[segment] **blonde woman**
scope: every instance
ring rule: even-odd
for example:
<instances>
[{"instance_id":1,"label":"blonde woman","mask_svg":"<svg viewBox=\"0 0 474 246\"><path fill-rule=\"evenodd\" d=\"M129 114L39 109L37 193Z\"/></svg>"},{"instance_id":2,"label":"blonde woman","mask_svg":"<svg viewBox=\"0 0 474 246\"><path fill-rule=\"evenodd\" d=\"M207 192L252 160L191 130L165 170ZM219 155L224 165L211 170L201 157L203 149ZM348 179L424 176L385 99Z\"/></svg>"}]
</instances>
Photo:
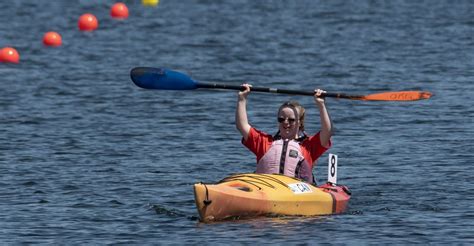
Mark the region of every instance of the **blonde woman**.
<instances>
[{"instance_id":1,"label":"blonde woman","mask_svg":"<svg viewBox=\"0 0 474 246\"><path fill-rule=\"evenodd\" d=\"M305 110L299 103L292 101L286 102L281 105L277 114L278 132L273 136L256 129L249 124L246 108L247 102L247 97L251 91L251 84L243 84L245 90L238 93L238 99L236 111L236 126L243 138L241 143L256 155L257 161L256 173L267 173L269 174L278 173L302 179L310 183L314 183L314 179L312 170L316 161L331 145L331 139L332 131L330 118L325 105L325 100L321 95L325 92L320 89L315 89L314 100L319 110L321 125L320 131L314 135L309 136L305 133L304 128Z\"/></svg>"}]
</instances>

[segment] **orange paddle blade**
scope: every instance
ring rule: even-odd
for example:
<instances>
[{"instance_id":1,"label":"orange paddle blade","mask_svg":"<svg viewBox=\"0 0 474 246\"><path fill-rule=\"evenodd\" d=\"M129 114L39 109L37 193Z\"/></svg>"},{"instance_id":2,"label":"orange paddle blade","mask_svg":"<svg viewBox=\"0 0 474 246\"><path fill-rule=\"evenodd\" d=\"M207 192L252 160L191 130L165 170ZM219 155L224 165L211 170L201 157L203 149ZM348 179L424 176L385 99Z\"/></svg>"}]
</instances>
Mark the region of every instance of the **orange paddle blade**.
<instances>
[{"instance_id":1,"label":"orange paddle blade","mask_svg":"<svg viewBox=\"0 0 474 246\"><path fill-rule=\"evenodd\" d=\"M387 92L367 95L360 98L360 100L371 101L414 101L418 100L429 99L432 95L432 93L424 91L400 91L396 92Z\"/></svg>"}]
</instances>

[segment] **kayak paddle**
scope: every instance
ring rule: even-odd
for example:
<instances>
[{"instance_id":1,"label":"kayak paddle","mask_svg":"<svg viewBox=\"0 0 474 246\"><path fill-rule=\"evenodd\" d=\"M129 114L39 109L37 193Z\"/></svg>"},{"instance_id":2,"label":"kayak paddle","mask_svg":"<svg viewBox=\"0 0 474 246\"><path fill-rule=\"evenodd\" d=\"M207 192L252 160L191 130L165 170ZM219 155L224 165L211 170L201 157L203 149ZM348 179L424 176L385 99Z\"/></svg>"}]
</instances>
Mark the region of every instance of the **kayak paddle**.
<instances>
[{"instance_id":1,"label":"kayak paddle","mask_svg":"<svg viewBox=\"0 0 474 246\"><path fill-rule=\"evenodd\" d=\"M226 89L243 91L246 87L219 83L199 82L194 80L186 74L164 68L142 67L136 67L131 70L131 80L139 87L147 89L170 90L192 90L201 88L212 89ZM369 101L412 101L425 99L429 99L432 95L432 93L425 91L398 91L396 92L387 92L365 95L351 95L339 93L325 93L321 96L328 97ZM286 94L314 96L315 91L288 90L262 87L251 87L251 91Z\"/></svg>"}]
</instances>

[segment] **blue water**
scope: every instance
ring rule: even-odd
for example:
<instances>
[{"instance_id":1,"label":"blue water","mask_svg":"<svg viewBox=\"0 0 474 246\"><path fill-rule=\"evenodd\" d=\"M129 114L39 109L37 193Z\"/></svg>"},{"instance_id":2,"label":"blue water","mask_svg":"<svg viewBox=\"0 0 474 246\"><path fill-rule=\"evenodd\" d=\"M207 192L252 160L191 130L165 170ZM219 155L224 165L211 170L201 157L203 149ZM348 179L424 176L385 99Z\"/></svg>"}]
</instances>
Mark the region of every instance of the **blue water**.
<instances>
[{"instance_id":1,"label":"blue water","mask_svg":"<svg viewBox=\"0 0 474 246\"><path fill-rule=\"evenodd\" d=\"M473 122L474 110L474 1L350 1L204 0L162 1L157 8L145 8L137 1L127 1L131 17L119 22L108 17L112 1L47 1L7 0L0 3L0 47L14 46L22 56L20 64L0 64L0 241L4 243L79 244L299 244L474 244ZM185 72L198 80L238 84L248 81L256 86L309 90L320 88L333 92L360 94L404 90L428 90L436 95L429 100L410 102L368 102L328 99L327 104L336 129L331 152L339 156L339 182L350 187L353 193L349 210L343 215L308 218L295 217L263 218L207 224L198 223L191 184L201 181L214 182L230 174L255 171L254 156L240 144L240 136L234 126L235 91L148 91L135 87L129 77L130 70L137 66L166 67ZM249 98L249 119L254 126L270 133L276 130L275 115L280 102L295 98L307 108L306 130L313 133L319 129L319 117L311 97L276 95L252 93ZM95 14L101 23L99 29L91 34L77 31L77 18L86 11ZM58 48L42 47L42 35L49 30L62 34L63 45ZM327 154L320 158L315 173L320 184L326 179Z\"/></svg>"}]
</instances>

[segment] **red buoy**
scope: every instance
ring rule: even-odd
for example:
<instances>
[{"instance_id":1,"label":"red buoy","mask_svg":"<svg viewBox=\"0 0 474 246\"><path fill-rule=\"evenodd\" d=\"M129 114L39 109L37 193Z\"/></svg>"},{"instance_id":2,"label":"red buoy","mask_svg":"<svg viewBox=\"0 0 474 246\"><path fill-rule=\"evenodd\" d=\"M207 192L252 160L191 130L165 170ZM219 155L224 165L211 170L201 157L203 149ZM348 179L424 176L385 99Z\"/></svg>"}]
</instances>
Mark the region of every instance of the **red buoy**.
<instances>
[{"instance_id":1,"label":"red buoy","mask_svg":"<svg viewBox=\"0 0 474 246\"><path fill-rule=\"evenodd\" d=\"M16 49L9 47L5 47L0 50L0 62L11 63L19 63L20 57Z\"/></svg>"},{"instance_id":2,"label":"red buoy","mask_svg":"<svg viewBox=\"0 0 474 246\"><path fill-rule=\"evenodd\" d=\"M79 29L82 31L93 31L97 29L99 24L97 19L93 14L87 13L80 16L78 24Z\"/></svg>"},{"instance_id":3,"label":"red buoy","mask_svg":"<svg viewBox=\"0 0 474 246\"><path fill-rule=\"evenodd\" d=\"M61 35L56 32L48 32L44 34L43 39L43 44L47 46L52 46L54 47L61 46L62 42L62 40Z\"/></svg>"},{"instance_id":4,"label":"red buoy","mask_svg":"<svg viewBox=\"0 0 474 246\"><path fill-rule=\"evenodd\" d=\"M114 4L111 8L110 15L114 18L120 19L124 19L128 18L129 14L129 12L127 6L123 3L119 3L121 2Z\"/></svg>"}]
</instances>

